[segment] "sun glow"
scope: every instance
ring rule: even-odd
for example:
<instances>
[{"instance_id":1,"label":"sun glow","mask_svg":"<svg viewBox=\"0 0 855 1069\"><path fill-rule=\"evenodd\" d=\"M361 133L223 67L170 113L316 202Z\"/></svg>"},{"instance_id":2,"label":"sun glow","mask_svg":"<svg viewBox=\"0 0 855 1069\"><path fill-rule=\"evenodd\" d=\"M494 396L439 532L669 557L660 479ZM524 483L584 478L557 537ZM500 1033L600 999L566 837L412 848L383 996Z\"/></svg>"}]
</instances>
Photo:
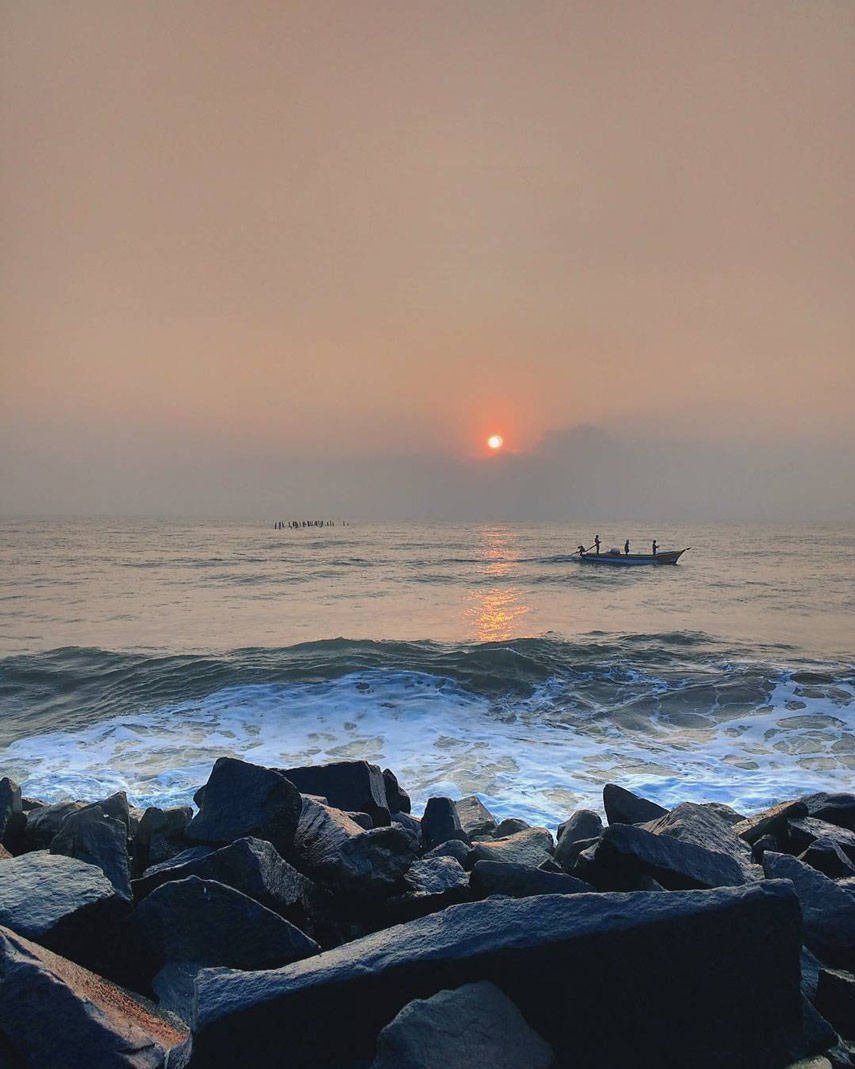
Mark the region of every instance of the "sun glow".
<instances>
[{"instance_id":1,"label":"sun glow","mask_svg":"<svg viewBox=\"0 0 855 1069\"><path fill-rule=\"evenodd\" d=\"M494 451L498 450L504 445L504 440L501 435L494 434L487 438L487 446Z\"/></svg>"}]
</instances>

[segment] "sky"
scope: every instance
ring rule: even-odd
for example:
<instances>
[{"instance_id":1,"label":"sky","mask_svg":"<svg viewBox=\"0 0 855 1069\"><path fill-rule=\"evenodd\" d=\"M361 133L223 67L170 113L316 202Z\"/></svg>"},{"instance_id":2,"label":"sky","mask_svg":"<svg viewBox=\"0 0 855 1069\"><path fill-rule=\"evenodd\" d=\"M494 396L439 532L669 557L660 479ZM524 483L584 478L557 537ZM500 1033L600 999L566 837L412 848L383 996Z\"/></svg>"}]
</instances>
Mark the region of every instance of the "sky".
<instances>
[{"instance_id":1,"label":"sky","mask_svg":"<svg viewBox=\"0 0 855 1069\"><path fill-rule=\"evenodd\" d=\"M855 520L855 255L855 7L850 0L515 0L183 1L43 0L3 6L0 83L3 322L0 356L0 513L505 518L579 516ZM505 448L490 456L484 440L501 433Z\"/></svg>"}]
</instances>

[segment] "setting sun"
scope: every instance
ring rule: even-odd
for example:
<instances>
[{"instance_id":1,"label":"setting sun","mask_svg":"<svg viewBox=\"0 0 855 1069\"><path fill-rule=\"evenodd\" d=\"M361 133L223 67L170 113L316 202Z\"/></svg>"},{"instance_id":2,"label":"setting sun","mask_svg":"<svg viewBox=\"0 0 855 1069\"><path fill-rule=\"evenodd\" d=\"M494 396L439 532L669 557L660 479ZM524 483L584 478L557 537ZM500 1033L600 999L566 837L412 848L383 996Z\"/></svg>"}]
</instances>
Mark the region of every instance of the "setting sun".
<instances>
[{"instance_id":1,"label":"setting sun","mask_svg":"<svg viewBox=\"0 0 855 1069\"><path fill-rule=\"evenodd\" d=\"M499 449L503 446L504 442L503 438L499 435L491 435L487 440L487 444L490 449L495 451Z\"/></svg>"}]
</instances>

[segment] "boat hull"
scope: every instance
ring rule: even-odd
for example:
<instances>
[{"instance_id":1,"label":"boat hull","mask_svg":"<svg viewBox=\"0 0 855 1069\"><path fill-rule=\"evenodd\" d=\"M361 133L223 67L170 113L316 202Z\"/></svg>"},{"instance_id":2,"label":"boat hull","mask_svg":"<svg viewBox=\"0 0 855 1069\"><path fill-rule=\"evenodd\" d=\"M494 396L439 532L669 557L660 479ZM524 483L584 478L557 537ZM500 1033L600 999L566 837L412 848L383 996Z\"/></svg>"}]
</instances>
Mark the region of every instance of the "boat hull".
<instances>
[{"instance_id":1,"label":"boat hull","mask_svg":"<svg viewBox=\"0 0 855 1069\"><path fill-rule=\"evenodd\" d=\"M655 556L651 554L623 554L619 555L587 553L574 555L574 559L583 563L598 564L616 566L673 565L677 563L680 557L687 550L658 552Z\"/></svg>"}]
</instances>

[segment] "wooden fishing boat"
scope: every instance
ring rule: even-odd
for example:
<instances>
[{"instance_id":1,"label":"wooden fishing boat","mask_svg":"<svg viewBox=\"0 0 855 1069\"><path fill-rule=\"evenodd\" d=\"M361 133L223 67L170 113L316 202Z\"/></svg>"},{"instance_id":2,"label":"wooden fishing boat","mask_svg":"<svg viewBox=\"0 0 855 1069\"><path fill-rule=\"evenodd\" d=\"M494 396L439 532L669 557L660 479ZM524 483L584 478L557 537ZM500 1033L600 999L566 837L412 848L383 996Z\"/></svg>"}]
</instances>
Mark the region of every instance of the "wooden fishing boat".
<instances>
[{"instance_id":1,"label":"wooden fishing boat","mask_svg":"<svg viewBox=\"0 0 855 1069\"><path fill-rule=\"evenodd\" d=\"M617 549L613 549L599 554L593 551L573 554L573 558L579 562L620 566L659 565L672 565L677 563L682 554L686 552L689 548L677 551L659 551L655 554L626 554Z\"/></svg>"}]
</instances>

